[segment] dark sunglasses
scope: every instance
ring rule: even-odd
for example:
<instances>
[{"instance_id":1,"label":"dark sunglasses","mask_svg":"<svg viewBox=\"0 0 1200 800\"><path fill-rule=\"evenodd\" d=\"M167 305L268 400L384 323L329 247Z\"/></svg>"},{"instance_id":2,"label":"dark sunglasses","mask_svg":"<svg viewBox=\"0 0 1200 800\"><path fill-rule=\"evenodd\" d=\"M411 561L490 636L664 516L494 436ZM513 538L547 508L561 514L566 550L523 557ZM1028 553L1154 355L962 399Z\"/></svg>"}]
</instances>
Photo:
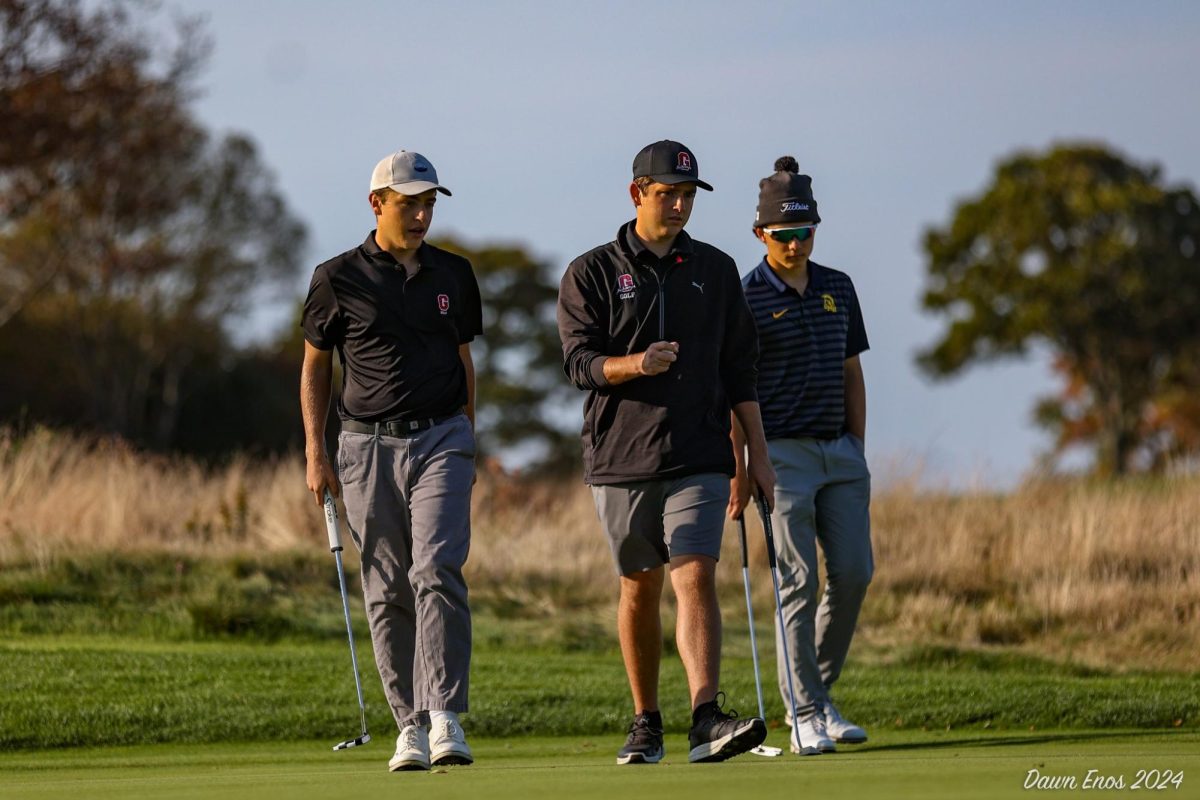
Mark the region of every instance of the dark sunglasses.
<instances>
[{"instance_id":1,"label":"dark sunglasses","mask_svg":"<svg viewBox=\"0 0 1200 800\"><path fill-rule=\"evenodd\" d=\"M811 237L815 231L816 227L815 225L794 228L780 229L765 229L766 234L776 241L782 243L789 243L794 240L801 242L805 241Z\"/></svg>"}]
</instances>

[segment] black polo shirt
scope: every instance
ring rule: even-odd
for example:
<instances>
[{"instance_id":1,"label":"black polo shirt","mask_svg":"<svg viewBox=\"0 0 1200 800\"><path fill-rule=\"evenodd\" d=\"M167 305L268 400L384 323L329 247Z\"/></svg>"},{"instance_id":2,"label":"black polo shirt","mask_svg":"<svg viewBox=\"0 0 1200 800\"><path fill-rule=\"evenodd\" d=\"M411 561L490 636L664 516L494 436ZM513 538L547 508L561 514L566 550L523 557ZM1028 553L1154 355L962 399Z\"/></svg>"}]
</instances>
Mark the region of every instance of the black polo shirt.
<instances>
[{"instance_id":1,"label":"black polo shirt","mask_svg":"<svg viewBox=\"0 0 1200 800\"><path fill-rule=\"evenodd\" d=\"M765 433L768 439L807 437L827 439L840 437L845 431L845 390L844 361L869 348L859 302L851 279L843 272L808 261L808 284L803 295L783 282L764 260L742 280L746 299L753 313L759 340L758 395Z\"/></svg>"},{"instance_id":2,"label":"black polo shirt","mask_svg":"<svg viewBox=\"0 0 1200 800\"><path fill-rule=\"evenodd\" d=\"M481 296L469 261L423 242L416 254L420 268L411 279L392 255L378 247L373 230L362 244L316 267L305 304L301 323L306 340L322 351L337 348L343 367L343 382L338 415L362 421L405 420L451 415L467 402L466 374L457 348L482 333Z\"/></svg>"}]
</instances>

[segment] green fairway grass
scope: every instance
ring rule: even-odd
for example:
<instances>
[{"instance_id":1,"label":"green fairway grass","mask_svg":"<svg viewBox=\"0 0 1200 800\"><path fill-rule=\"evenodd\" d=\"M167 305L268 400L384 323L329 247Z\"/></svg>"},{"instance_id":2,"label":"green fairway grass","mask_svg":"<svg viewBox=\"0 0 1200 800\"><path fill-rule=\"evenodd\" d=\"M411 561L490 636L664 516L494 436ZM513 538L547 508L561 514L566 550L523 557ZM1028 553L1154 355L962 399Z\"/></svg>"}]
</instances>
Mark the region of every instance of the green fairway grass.
<instances>
[{"instance_id":1,"label":"green fairway grass","mask_svg":"<svg viewBox=\"0 0 1200 800\"><path fill-rule=\"evenodd\" d=\"M0 641L0 664L4 665L5 691L0 693L0 750L173 742L212 743L265 740L342 739L358 734L359 715L345 642L168 642L106 637L28 636ZM1195 674L1108 674L1093 670L1075 670L1025 657L927 648L893 654L888 660L863 659L848 666L837 698L844 713L873 731L956 731L1129 728L1200 728L1200 681ZM526 735L620 735L632 711L623 666L617 652L568 651L509 646L482 635L472 666L471 711L465 721L469 735L483 737ZM744 715L756 712L752 667L744 646L745 631L729 631L721 683L729 704ZM686 683L677 657L664 658L661 697L667 731L682 734L691 722ZM381 736L395 730L367 644L359 646L370 728ZM772 662L763 663L768 725L779 727L784 707L774 684Z\"/></svg>"},{"instance_id":2,"label":"green fairway grass","mask_svg":"<svg viewBox=\"0 0 1200 800\"><path fill-rule=\"evenodd\" d=\"M1089 770L1125 779L1126 790L1084 792L1089 796L1127 795L1138 770L1169 770L1183 775L1182 786L1149 792L1184 799L1200 793L1200 733L1193 731L1150 732L1104 730L1025 733L880 731L868 744L843 748L836 754L804 758L788 755L773 760L747 755L719 764L687 764L685 736L667 736L667 759L657 766L616 767L613 756L622 739L619 734L591 737L475 739L476 765L422 772L388 774L386 767L392 744L390 738L338 754L329 750L330 741L212 745L163 745L0 754L0 796L10 800L73 798L135 800L166 797L195 800L222 798L346 800L421 795L447 800L459 798L738 798L749 799L818 797L824 800L879 798L959 798L985 800L1043 794L1072 796L1084 790L1039 792L1022 789L1032 768L1042 775L1074 777L1081 786Z\"/></svg>"}]
</instances>

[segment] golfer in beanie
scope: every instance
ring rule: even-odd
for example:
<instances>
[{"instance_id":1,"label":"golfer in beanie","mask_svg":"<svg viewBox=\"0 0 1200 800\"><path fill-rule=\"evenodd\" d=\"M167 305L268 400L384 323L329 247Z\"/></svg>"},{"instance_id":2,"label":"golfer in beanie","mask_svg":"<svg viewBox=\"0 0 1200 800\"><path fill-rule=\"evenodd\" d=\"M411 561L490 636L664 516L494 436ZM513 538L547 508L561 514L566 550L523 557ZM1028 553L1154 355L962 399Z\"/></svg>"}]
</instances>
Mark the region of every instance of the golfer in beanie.
<instances>
[{"instance_id":1,"label":"golfer in beanie","mask_svg":"<svg viewBox=\"0 0 1200 800\"><path fill-rule=\"evenodd\" d=\"M801 175L794 157L777 159L774 173L760 182L759 202L753 231L766 247L765 258L742 280L746 297L753 313L759 336L758 393L769 455L777 474L776 501L772 516L780 565L783 630L777 630L779 685L787 706L788 679L781 649L784 643L791 654L798 720L792 722L791 751L805 755L834 752L836 743L866 742L866 731L842 718L829 693L841 673L873 569L869 517L870 477L864 455L866 395L859 355L868 348L861 310L852 281L846 273L818 264L811 259L820 218L809 175ZM735 419L734 438L737 467L729 507L730 517L739 518L748 504L751 488L742 467L744 450ZM818 543L825 557L827 582L818 606Z\"/></svg>"}]
</instances>

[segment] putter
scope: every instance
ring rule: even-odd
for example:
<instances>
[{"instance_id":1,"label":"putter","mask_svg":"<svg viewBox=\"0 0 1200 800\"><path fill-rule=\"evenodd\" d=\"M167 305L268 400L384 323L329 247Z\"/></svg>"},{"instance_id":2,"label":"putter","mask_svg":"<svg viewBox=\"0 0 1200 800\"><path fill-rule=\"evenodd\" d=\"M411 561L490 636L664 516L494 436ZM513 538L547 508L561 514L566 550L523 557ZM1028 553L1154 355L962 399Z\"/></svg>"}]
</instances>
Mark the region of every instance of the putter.
<instances>
[{"instance_id":1,"label":"putter","mask_svg":"<svg viewBox=\"0 0 1200 800\"><path fill-rule=\"evenodd\" d=\"M335 557L340 590L344 613L361 720L361 736L341 742L333 747L334 752L366 744L371 740L367 727L362 689L356 655L342 560L342 551L336 506L331 494L327 488L324 497L325 517L330 548Z\"/></svg>"},{"instance_id":2,"label":"putter","mask_svg":"<svg viewBox=\"0 0 1200 800\"><path fill-rule=\"evenodd\" d=\"M763 524L767 551L774 592L779 634L787 679L788 694L793 730L800 721L796 709L791 662L787 645L779 584L777 559L770 512L764 496L759 494L757 499L759 511ZM793 734L789 733L789 743Z\"/></svg>"},{"instance_id":3,"label":"putter","mask_svg":"<svg viewBox=\"0 0 1200 800\"><path fill-rule=\"evenodd\" d=\"M758 704L759 718L765 720L765 715L759 663L758 659L750 585L747 540L744 515L740 515L737 519L739 528L743 565L742 571L745 591L756 691ZM748 752L765 757L779 757L782 753L782 749L765 745L759 745Z\"/></svg>"}]
</instances>

